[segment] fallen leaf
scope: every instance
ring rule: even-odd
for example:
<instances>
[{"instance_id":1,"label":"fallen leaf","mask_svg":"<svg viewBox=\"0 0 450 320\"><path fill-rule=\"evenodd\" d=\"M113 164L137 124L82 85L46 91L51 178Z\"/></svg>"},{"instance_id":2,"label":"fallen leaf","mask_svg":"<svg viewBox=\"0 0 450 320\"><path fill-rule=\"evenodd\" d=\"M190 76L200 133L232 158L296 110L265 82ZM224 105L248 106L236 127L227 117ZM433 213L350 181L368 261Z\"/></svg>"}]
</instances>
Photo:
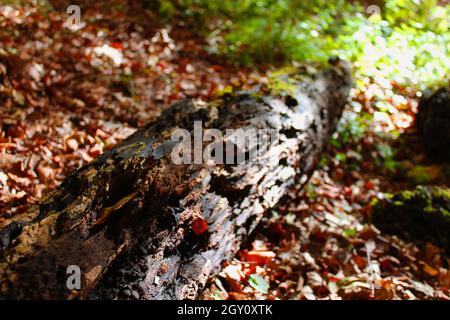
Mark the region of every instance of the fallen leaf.
<instances>
[{"instance_id":1,"label":"fallen leaf","mask_svg":"<svg viewBox=\"0 0 450 320\"><path fill-rule=\"evenodd\" d=\"M423 269L424 272L429 275L433 277L437 277L435 276L439 275L439 271L432 267L426 263L422 261L418 262L422 265Z\"/></svg>"},{"instance_id":2,"label":"fallen leaf","mask_svg":"<svg viewBox=\"0 0 450 320\"><path fill-rule=\"evenodd\" d=\"M76 140L72 138L66 141L66 144L69 150L75 151L77 150L79 146L77 140Z\"/></svg>"},{"instance_id":3,"label":"fallen leaf","mask_svg":"<svg viewBox=\"0 0 450 320\"><path fill-rule=\"evenodd\" d=\"M260 264L260 265L265 264L276 256L274 252L270 251L257 251L251 250L253 251L245 251L241 252L242 259L248 262Z\"/></svg>"},{"instance_id":4,"label":"fallen leaf","mask_svg":"<svg viewBox=\"0 0 450 320\"><path fill-rule=\"evenodd\" d=\"M99 215L94 224L94 225L98 225L105 224L108 220L113 212L121 208L122 207L132 199L137 193L137 191L121 199L112 206L103 209Z\"/></svg>"},{"instance_id":5,"label":"fallen leaf","mask_svg":"<svg viewBox=\"0 0 450 320\"><path fill-rule=\"evenodd\" d=\"M249 285L259 292L267 294L268 293L269 285L269 284L264 278L257 274L252 274L249 279Z\"/></svg>"}]
</instances>

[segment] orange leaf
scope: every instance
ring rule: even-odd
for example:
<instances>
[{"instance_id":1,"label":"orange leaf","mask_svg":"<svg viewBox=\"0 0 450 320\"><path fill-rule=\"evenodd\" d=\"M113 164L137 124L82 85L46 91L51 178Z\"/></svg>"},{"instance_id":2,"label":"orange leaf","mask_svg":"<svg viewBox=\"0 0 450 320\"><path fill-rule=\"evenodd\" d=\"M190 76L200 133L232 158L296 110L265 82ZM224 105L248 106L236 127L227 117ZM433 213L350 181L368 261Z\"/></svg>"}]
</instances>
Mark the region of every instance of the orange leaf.
<instances>
[{"instance_id":1,"label":"orange leaf","mask_svg":"<svg viewBox=\"0 0 450 320\"><path fill-rule=\"evenodd\" d=\"M105 224L108 220L111 215L114 211L119 209L122 207L132 199L137 193L138 192L135 192L121 199L111 207L104 208L95 222L94 225L98 225Z\"/></svg>"},{"instance_id":2,"label":"orange leaf","mask_svg":"<svg viewBox=\"0 0 450 320\"><path fill-rule=\"evenodd\" d=\"M439 275L439 271L432 267L426 263L422 261L420 263L423 267L423 271L429 275L433 277L437 277L435 276Z\"/></svg>"}]
</instances>

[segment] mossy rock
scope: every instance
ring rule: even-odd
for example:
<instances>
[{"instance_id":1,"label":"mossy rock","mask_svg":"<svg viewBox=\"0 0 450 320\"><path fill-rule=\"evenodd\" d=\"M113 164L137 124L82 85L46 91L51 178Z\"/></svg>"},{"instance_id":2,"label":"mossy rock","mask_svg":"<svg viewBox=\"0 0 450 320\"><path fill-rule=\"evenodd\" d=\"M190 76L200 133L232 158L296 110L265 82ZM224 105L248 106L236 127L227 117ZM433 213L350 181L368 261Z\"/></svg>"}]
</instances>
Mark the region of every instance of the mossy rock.
<instances>
[{"instance_id":1,"label":"mossy rock","mask_svg":"<svg viewBox=\"0 0 450 320\"><path fill-rule=\"evenodd\" d=\"M415 190L409 191L404 191L388 195L386 199L377 201L374 205L372 213L372 222L380 229L385 232L397 235L407 240L416 240L426 242L431 242L444 249L450 254L450 189L441 187L429 187L419 186Z\"/></svg>"},{"instance_id":2,"label":"mossy rock","mask_svg":"<svg viewBox=\"0 0 450 320\"><path fill-rule=\"evenodd\" d=\"M419 111L417 115L416 122L418 130L423 142L426 151L431 156L445 160L450 161L450 88L446 87L438 90L432 94L425 94L421 100L419 106Z\"/></svg>"}]
</instances>

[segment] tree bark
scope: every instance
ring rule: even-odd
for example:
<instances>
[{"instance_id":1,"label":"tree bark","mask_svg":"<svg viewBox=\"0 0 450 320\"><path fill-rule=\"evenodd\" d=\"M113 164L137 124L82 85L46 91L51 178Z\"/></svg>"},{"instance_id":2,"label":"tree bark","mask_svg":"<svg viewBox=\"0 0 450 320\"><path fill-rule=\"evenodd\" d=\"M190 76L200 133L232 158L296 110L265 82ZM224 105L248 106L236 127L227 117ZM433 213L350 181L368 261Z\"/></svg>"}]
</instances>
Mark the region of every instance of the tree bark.
<instances>
[{"instance_id":1,"label":"tree bark","mask_svg":"<svg viewBox=\"0 0 450 320\"><path fill-rule=\"evenodd\" d=\"M170 107L159 118L92 162L69 175L60 186L27 212L4 221L0 226L0 293L4 298L25 299L31 298L52 299L82 298L181 299L195 299L210 277L220 271L221 263L233 257L243 240L257 225L265 210L274 206L297 177L303 185L313 170L324 145L333 131L347 99L351 84L350 71L344 62L335 60L323 71L308 75L305 70L289 75L289 81L296 79L293 91L280 98L271 96L261 97L245 94L228 97L205 104L193 101L182 101ZM230 129L245 128L268 128L279 130L279 143L253 162L235 165L225 164L174 164L170 156L174 144L169 137L176 128L192 130L195 120L201 120L204 128ZM81 290L68 290L66 269L71 265L77 265L81 271Z\"/></svg>"}]
</instances>

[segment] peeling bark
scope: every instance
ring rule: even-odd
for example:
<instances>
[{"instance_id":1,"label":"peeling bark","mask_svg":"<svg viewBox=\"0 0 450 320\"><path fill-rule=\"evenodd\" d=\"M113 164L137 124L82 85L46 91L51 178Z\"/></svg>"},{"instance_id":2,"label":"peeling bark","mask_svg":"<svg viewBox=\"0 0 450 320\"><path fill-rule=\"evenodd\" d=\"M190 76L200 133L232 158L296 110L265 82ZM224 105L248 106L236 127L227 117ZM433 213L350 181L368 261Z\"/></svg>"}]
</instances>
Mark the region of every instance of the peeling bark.
<instances>
[{"instance_id":1,"label":"peeling bark","mask_svg":"<svg viewBox=\"0 0 450 320\"><path fill-rule=\"evenodd\" d=\"M283 98L254 96L243 94L204 104L193 101L182 101L169 108L159 118L92 162L69 175L59 187L27 212L13 217L0 225L0 295L7 298L24 299L30 298L59 299L75 298L195 299L209 278L219 271L222 262L233 257L243 240L257 225L265 210L274 206L297 177L304 184L314 168L323 147L333 131L347 98L351 82L349 69L343 62L336 60L323 72L303 77L295 83L295 91ZM280 130L280 142L260 157L258 162L235 165L209 165L205 164L179 165L172 163L170 153L175 144L169 139L176 128L193 129L194 120L201 120L205 128L217 128L223 131L228 128L266 128ZM78 265L82 272L81 290L68 290L66 284L66 270L69 265ZM199 227L207 227L206 231L198 232Z\"/></svg>"}]
</instances>

